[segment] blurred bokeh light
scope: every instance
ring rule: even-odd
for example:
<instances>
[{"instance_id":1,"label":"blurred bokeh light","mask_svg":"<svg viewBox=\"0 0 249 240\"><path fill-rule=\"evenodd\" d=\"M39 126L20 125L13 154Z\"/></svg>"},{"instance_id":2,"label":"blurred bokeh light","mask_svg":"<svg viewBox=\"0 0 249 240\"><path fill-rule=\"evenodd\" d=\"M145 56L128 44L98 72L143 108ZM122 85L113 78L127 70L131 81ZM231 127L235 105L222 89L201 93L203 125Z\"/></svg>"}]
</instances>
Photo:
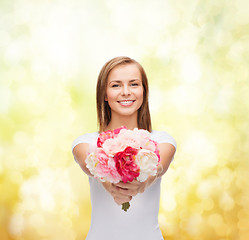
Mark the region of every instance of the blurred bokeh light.
<instances>
[{"instance_id":1,"label":"blurred bokeh light","mask_svg":"<svg viewBox=\"0 0 249 240\"><path fill-rule=\"evenodd\" d=\"M0 4L0 94L0 240L74 240L84 239L90 226L90 216L91 212L88 179L73 159L71 152L71 143L77 136L97 130L95 103L95 88L97 75L103 64L112 57L123 55L129 56L141 62L147 72L150 83L150 105L154 129L165 130L175 137L178 144L178 149L174 161L162 181L161 203L159 221L165 239L197 240L249 240L249 115L249 18L248 11L249 5L247 0L225 1L192 0L182 1L167 0L145 1L119 1L110 0L104 1L14 0L2 0Z\"/></svg>"}]
</instances>

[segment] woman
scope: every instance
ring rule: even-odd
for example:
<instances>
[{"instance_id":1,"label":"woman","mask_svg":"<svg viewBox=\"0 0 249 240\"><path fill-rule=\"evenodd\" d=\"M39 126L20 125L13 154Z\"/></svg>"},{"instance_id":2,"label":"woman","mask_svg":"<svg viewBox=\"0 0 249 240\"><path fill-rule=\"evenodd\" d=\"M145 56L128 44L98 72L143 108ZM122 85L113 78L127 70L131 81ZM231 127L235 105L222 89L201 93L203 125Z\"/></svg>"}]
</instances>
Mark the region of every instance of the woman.
<instances>
[{"instance_id":1,"label":"woman","mask_svg":"<svg viewBox=\"0 0 249 240\"><path fill-rule=\"evenodd\" d=\"M151 176L144 182L133 181L125 183L121 182L114 184L107 182L101 182L94 178L86 167L85 160L91 144L95 144L98 137L98 132L83 135L76 139L73 144L73 154L75 159L82 169L89 177L92 207L91 226L86 240L96 240L100 239L105 240L158 240L163 239L158 223L158 217L160 194L160 186L161 178L168 168L176 150L176 144L173 138L165 132L157 131L152 131L150 115L148 103L148 81L144 70L140 64L134 60L127 57L118 57L111 60L104 65L99 75L97 85L97 112L98 116L99 132L110 130L125 126L129 129L139 128L147 130L151 132L151 138L159 143L161 161L158 167L157 176ZM131 202L131 207L125 213L119 205L126 202Z\"/></svg>"}]
</instances>

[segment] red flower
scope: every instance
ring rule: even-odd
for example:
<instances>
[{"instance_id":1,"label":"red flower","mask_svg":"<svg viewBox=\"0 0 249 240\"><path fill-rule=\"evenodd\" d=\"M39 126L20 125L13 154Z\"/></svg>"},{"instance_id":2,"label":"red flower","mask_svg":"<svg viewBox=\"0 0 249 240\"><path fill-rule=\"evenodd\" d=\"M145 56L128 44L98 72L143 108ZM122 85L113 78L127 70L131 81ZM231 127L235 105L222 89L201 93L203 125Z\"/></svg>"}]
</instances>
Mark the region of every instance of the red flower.
<instances>
[{"instance_id":1,"label":"red flower","mask_svg":"<svg viewBox=\"0 0 249 240\"><path fill-rule=\"evenodd\" d=\"M138 152L138 150L131 147L127 147L124 151L116 153L114 156L114 160L115 162L116 168L121 177L123 182L125 183L128 181L132 181L137 177L139 176L139 168L135 162L135 156Z\"/></svg>"}]
</instances>

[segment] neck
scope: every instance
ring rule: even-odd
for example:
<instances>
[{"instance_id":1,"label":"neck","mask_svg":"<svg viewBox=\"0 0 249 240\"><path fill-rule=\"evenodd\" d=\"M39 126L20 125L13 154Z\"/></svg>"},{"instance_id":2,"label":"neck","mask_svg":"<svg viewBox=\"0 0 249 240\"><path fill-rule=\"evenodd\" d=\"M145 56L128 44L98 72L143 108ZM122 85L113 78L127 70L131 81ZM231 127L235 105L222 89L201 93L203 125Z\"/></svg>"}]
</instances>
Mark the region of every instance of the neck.
<instances>
[{"instance_id":1,"label":"neck","mask_svg":"<svg viewBox=\"0 0 249 240\"><path fill-rule=\"evenodd\" d=\"M111 120L107 127L106 127L105 131L109 130L113 130L122 126L126 126L129 129L133 130L133 129L138 127L137 120L137 115L133 115L135 116L126 116L118 117L112 116Z\"/></svg>"}]
</instances>

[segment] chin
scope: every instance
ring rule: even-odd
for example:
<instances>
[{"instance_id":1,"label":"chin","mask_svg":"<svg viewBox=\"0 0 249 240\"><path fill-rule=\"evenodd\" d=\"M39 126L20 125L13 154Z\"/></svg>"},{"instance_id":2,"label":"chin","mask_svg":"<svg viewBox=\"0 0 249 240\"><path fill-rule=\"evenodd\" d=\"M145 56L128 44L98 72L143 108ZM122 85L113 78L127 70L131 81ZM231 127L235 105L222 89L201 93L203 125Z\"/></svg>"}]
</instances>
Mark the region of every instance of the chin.
<instances>
[{"instance_id":1,"label":"chin","mask_svg":"<svg viewBox=\"0 0 249 240\"><path fill-rule=\"evenodd\" d=\"M115 113L115 115L122 117L132 117L133 115L137 115L137 109L136 111L132 111L127 109L126 111L114 111Z\"/></svg>"}]
</instances>

